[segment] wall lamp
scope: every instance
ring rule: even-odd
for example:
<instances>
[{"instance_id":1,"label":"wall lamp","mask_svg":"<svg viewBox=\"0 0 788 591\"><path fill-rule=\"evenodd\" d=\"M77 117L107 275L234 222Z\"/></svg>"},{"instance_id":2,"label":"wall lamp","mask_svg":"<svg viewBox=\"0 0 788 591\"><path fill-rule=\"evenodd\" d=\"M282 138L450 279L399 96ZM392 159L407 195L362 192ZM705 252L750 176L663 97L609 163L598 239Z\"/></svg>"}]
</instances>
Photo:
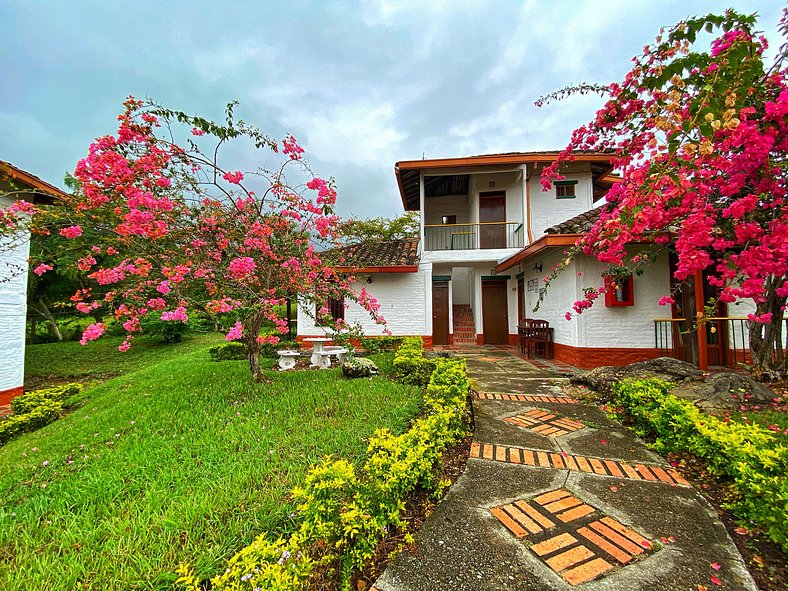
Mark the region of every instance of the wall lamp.
<instances>
[{"instance_id":1,"label":"wall lamp","mask_svg":"<svg viewBox=\"0 0 788 591\"><path fill-rule=\"evenodd\" d=\"M372 277L370 276L368 276L366 280L367 285L368 284L372 284Z\"/></svg>"},{"instance_id":2,"label":"wall lamp","mask_svg":"<svg viewBox=\"0 0 788 591\"><path fill-rule=\"evenodd\" d=\"M542 265L537 263L536 265L535 263L532 269L534 272L538 272L541 273L542 271Z\"/></svg>"}]
</instances>

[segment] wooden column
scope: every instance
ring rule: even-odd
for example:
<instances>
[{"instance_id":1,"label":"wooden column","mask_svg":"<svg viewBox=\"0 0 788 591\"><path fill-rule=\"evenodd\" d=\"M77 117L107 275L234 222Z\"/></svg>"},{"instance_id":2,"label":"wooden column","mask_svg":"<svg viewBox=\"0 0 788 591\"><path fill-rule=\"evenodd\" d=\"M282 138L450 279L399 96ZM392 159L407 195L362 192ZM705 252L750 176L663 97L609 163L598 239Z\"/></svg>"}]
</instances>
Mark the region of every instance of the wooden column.
<instances>
[{"instance_id":1,"label":"wooden column","mask_svg":"<svg viewBox=\"0 0 788 591\"><path fill-rule=\"evenodd\" d=\"M707 336L704 305L704 287L702 271L697 271L694 275L694 294L696 313L696 327L698 354L698 368L704 371L708 370L708 359Z\"/></svg>"}]
</instances>

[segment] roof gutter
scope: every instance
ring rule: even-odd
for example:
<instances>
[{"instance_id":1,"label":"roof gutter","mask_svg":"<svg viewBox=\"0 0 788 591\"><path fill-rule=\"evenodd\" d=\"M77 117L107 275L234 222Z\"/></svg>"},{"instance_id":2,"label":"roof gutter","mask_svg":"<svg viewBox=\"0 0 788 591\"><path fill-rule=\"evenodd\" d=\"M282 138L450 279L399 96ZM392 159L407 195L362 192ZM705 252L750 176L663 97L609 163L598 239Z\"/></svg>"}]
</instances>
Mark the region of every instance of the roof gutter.
<instances>
[{"instance_id":1,"label":"roof gutter","mask_svg":"<svg viewBox=\"0 0 788 591\"><path fill-rule=\"evenodd\" d=\"M418 265L411 265L409 266L386 266L364 267L335 267L336 270L343 272L362 273L366 274L377 273L411 273L418 272L419 268Z\"/></svg>"}]
</instances>

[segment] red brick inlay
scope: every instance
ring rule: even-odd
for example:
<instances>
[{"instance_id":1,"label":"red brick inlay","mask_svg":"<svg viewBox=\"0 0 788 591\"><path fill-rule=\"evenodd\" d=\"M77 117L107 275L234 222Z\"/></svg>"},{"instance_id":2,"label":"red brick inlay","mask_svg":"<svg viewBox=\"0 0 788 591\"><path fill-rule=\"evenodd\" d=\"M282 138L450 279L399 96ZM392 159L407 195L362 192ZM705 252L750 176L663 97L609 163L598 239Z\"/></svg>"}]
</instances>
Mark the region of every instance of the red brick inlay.
<instances>
[{"instance_id":1,"label":"red brick inlay","mask_svg":"<svg viewBox=\"0 0 788 591\"><path fill-rule=\"evenodd\" d=\"M508 401L531 402L569 403L573 404L579 402L571 397L561 396L527 395L523 394L505 393L494 393L474 392L474 398L484 400L503 400Z\"/></svg>"},{"instance_id":2,"label":"red brick inlay","mask_svg":"<svg viewBox=\"0 0 788 591\"><path fill-rule=\"evenodd\" d=\"M555 572L571 585L577 585L603 576L618 566L624 566L654 550L651 542L637 532L609 516L604 516L594 507L586 503L565 489L557 489L540 495L530 500L521 500L491 508L490 512L507 530L518 538L531 542L530 550Z\"/></svg>"},{"instance_id":3,"label":"red brick inlay","mask_svg":"<svg viewBox=\"0 0 788 591\"><path fill-rule=\"evenodd\" d=\"M672 486L691 486L675 469L651 465L637 464L635 468L624 462L602 458L588 457L523 448L485 443L472 442L469 458L479 458L508 463L539 467L585 472L601 476L668 484Z\"/></svg>"},{"instance_id":4,"label":"red brick inlay","mask_svg":"<svg viewBox=\"0 0 788 591\"><path fill-rule=\"evenodd\" d=\"M544 436L549 437L559 437L568 433L579 430L585 427L582 422L562 417L541 409L533 409L522 414L513 416L503 419L506 422L521 428L527 429Z\"/></svg>"}]
</instances>

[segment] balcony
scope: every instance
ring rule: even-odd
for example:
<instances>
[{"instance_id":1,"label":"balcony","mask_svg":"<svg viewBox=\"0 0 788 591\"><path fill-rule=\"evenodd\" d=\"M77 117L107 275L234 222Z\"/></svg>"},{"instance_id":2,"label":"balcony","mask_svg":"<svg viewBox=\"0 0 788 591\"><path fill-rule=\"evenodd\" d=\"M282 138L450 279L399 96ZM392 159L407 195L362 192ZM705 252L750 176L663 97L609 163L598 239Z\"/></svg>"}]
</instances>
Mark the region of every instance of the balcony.
<instances>
[{"instance_id":1,"label":"balcony","mask_svg":"<svg viewBox=\"0 0 788 591\"><path fill-rule=\"evenodd\" d=\"M472 224L428 224L424 226L425 236L425 251L480 250L493 249L520 248L524 247L524 239L523 224L518 222L484 222Z\"/></svg>"}]
</instances>

